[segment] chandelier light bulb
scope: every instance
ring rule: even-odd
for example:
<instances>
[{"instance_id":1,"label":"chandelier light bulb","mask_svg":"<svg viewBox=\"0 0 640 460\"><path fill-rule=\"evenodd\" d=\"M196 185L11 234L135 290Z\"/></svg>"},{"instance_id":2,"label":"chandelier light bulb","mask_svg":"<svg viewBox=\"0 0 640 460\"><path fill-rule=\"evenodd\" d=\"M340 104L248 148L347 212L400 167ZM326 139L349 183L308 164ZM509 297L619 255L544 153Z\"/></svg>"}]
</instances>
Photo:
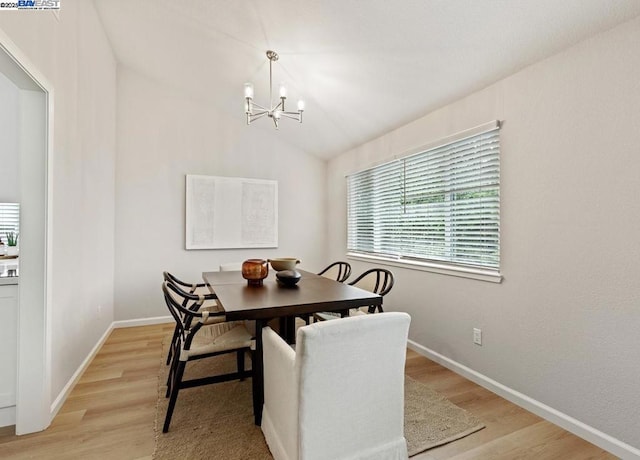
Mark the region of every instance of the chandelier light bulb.
<instances>
[{"instance_id":1,"label":"chandelier light bulb","mask_svg":"<svg viewBox=\"0 0 640 460\"><path fill-rule=\"evenodd\" d=\"M284 85L280 85L279 92L280 98L286 98L287 96L287 91L285 86Z\"/></svg>"},{"instance_id":2,"label":"chandelier light bulb","mask_svg":"<svg viewBox=\"0 0 640 460\"><path fill-rule=\"evenodd\" d=\"M254 94L254 90L253 85L252 83L245 83L244 88L245 99L246 98L253 98Z\"/></svg>"},{"instance_id":3,"label":"chandelier light bulb","mask_svg":"<svg viewBox=\"0 0 640 460\"><path fill-rule=\"evenodd\" d=\"M305 110L305 104L304 100L298 100L297 105L298 111L302 112L303 111Z\"/></svg>"}]
</instances>

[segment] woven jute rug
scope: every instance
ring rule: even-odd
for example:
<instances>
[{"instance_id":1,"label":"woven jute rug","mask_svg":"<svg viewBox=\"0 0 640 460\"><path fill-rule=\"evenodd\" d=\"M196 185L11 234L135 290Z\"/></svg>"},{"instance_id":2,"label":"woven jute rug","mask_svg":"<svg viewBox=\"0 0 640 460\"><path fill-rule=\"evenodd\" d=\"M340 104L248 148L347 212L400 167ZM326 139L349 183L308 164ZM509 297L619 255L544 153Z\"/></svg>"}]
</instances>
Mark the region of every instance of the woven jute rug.
<instances>
[{"instance_id":1,"label":"woven jute rug","mask_svg":"<svg viewBox=\"0 0 640 460\"><path fill-rule=\"evenodd\" d=\"M168 368L165 364L167 345L163 346L163 361L160 367L155 427L156 443L153 456L154 460L199 459L249 460L272 460L271 455L260 428L254 425L252 401L251 380L229 382L186 389L180 391L168 433L161 433L169 399L165 398ZM483 428L484 424L470 413L458 407L430 388L406 376L405 385L405 436L410 457L431 448L459 439ZM221 356L188 363L185 375L186 379L235 371L235 353ZM246 366L250 366L249 358Z\"/></svg>"}]
</instances>

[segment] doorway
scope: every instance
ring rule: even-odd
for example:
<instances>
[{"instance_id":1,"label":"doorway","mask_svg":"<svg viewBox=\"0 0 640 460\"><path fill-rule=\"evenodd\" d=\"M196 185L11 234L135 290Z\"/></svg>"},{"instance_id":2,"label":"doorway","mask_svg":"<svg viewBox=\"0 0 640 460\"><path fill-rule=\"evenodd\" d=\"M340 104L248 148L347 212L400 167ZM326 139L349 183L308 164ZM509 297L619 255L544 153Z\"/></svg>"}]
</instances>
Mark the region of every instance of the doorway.
<instances>
[{"instance_id":1,"label":"doorway","mask_svg":"<svg viewBox=\"0 0 640 460\"><path fill-rule=\"evenodd\" d=\"M44 430L51 422L51 211L53 111L53 87L48 81L2 30L0 30L0 72L17 87L18 95L17 123L19 171L18 175L20 207L20 242L17 325L17 357L15 407L15 418L16 434L24 434Z\"/></svg>"}]
</instances>

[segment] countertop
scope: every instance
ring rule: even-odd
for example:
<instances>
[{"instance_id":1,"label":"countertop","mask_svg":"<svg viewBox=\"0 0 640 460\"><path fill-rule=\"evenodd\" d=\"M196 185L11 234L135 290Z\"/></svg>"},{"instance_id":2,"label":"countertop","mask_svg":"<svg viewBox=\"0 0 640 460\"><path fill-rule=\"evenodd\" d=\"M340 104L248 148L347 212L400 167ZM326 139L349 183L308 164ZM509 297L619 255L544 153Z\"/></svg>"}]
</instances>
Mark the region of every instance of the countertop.
<instances>
[{"instance_id":1,"label":"countertop","mask_svg":"<svg viewBox=\"0 0 640 460\"><path fill-rule=\"evenodd\" d=\"M19 258L13 259L0 259L0 285L7 285L18 284L19 276Z\"/></svg>"}]
</instances>

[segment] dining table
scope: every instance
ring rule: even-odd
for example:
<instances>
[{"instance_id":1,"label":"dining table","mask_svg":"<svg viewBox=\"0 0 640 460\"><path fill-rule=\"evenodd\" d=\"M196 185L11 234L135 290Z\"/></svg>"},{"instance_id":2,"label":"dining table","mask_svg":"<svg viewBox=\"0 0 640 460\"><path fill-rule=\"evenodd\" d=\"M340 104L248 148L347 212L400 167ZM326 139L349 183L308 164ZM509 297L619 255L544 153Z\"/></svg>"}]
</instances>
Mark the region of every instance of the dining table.
<instances>
[{"instance_id":1,"label":"dining table","mask_svg":"<svg viewBox=\"0 0 640 460\"><path fill-rule=\"evenodd\" d=\"M203 272L202 276L212 293L216 294L218 304L223 308L227 321L255 320L255 349L252 361L252 387L255 424L259 426L261 422L264 399L264 385L262 331L269 321L279 319L279 334L290 343L295 342L295 317L300 316L308 316L318 312L336 312L343 316L348 316L349 309L366 306L381 306L383 301L382 296L360 288L346 284L303 270L298 270L301 275L300 281L292 286L284 285L276 279L275 272L271 271L261 285L249 285L240 271Z\"/></svg>"}]
</instances>

